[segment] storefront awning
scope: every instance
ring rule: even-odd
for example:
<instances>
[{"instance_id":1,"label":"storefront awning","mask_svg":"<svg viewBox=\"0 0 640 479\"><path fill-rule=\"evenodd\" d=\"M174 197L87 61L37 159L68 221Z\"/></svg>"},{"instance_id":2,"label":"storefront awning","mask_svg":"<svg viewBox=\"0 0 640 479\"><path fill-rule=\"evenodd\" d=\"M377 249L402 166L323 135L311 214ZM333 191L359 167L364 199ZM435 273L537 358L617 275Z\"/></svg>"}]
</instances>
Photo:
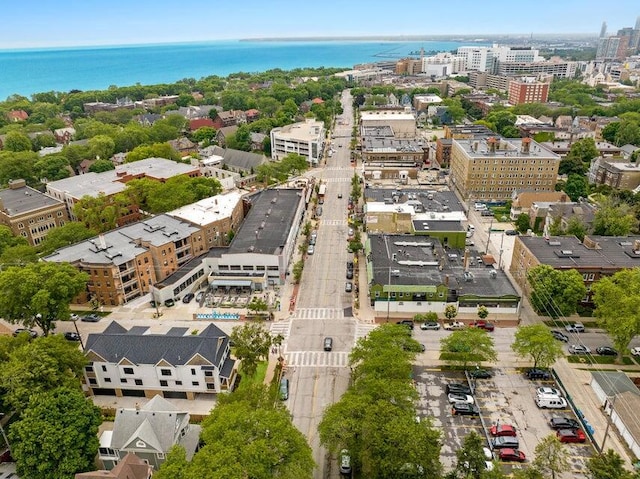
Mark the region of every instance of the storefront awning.
<instances>
[{"instance_id":1,"label":"storefront awning","mask_svg":"<svg viewBox=\"0 0 640 479\"><path fill-rule=\"evenodd\" d=\"M211 282L211 286L216 287L250 287L253 281L249 280L225 279L217 279Z\"/></svg>"}]
</instances>

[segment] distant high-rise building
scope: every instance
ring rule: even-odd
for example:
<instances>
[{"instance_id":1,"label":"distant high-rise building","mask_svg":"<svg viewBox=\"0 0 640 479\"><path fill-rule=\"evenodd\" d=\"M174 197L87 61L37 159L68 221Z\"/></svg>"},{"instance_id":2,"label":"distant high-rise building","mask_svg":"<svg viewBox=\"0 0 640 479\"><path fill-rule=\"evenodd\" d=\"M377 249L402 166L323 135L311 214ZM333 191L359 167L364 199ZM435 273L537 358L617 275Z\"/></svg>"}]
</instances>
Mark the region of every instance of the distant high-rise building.
<instances>
[{"instance_id":1,"label":"distant high-rise building","mask_svg":"<svg viewBox=\"0 0 640 479\"><path fill-rule=\"evenodd\" d=\"M607 28L607 23L605 22L603 22L601 28L599 38L603 38L606 36Z\"/></svg>"},{"instance_id":2,"label":"distant high-rise building","mask_svg":"<svg viewBox=\"0 0 640 479\"><path fill-rule=\"evenodd\" d=\"M629 47L632 53L632 54L640 52L640 15L636 21L631 38Z\"/></svg>"},{"instance_id":3,"label":"distant high-rise building","mask_svg":"<svg viewBox=\"0 0 640 479\"><path fill-rule=\"evenodd\" d=\"M620 44L620 37L606 37L598 39L598 46L596 54L596 61L609 61L613 60L618 59L618 56Z\"/></svg>"}]
</instances>

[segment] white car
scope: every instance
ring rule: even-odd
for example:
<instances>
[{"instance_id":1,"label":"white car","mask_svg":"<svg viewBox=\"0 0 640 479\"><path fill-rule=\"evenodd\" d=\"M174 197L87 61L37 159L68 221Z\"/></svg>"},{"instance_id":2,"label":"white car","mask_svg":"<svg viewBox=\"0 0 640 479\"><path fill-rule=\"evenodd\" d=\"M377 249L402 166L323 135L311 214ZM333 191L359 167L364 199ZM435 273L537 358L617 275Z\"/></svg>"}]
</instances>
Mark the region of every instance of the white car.
<instances>
[{"instance_id":1,"label":"white car","mask_svg":"<svg viewBox=\"0 0 640 479\"><path fill-rule=\"evenodd\" d=\"M448 401L451 403L461 403L474 404L474 398L471 396L466 394L456 393L452 393L448 394Z\"/></svg>"},{"instance_id":2,"label":"white car","mask_svg":"<svg viewBox=\"0 0 640 479\"><path fill-rule=\"evenodd\" d=\"M550 387L540 387L536 389L536 394L539 395L543 395L547 394L551 395L562 396L562 394L558 389Z\"/></svg>"},{"instance_id":3,"label":"white car","mask_svg":"<svg viewBox=\"0 0 640 479\"><path fill-rule=\"evenodd\" d=\"M635 347L630 350L630 351L633 356L640 356L640 347Z\"/></svg>"}]
</instances>

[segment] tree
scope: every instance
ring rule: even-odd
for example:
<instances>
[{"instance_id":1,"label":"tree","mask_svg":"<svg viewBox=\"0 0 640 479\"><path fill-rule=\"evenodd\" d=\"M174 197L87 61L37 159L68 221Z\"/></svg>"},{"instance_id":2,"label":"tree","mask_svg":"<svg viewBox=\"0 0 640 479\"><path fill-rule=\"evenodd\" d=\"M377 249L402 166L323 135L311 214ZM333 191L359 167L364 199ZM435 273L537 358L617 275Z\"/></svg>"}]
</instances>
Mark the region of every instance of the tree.
<instances>
[{"instance_id":1,"label":"tree","mask_svg":"<svg viewBox=\"0 0 640 479\"><path fill-rule=\"evenodd\" d=\"M125 162L129 163L155 157L168 159L176 161L180 160L180 155L167 143L155 143L150 145L144 145L135 147L131 152L127 154Z\"/></svg>"},{"instance_id":2,"label":"tree","mask_svg":"<svg viewBox=\"0 0 640 479\"><path fill-rule=\"evenodd\" d=\"M192 139L197 142L201 142L210 143L215 139L217 131L212 127L203 126L205 127L198 128L192 135Z\"/></svg>"},{"instance_id":3,"label":"tree","mask_svg":"<svg viewBox=\"0 0 640 479\"><path fill-rule=\"evenodd\" d=\"M455 471L457 477L461 477L467 479L483 479L485 469L485 458L483 449L484 445L484 439L477 433L473 431L464 437L461 448L456 451L456 464Z\"/></svg>"},{"instance_id":4,"label":"tree","mask_svg":"<svg viewBox=\"0 0 640 479\"><path fill-rule=\"evenodd\" d=\"M93 231L87 228L84 224L77 222L69 222L61 226L50 230L44 240L40 245L39 249L44 256L52 253L56 250L63 247L72 245L84 240L85 240L97 235Z\"/></svg>"},{"instance_id":5,"label":"tree","mask_svg":"<svg viewBox=\"0 0 640 479\"><path fill-rule=\"evenodd\" d=\"M530 357L534 363L534 368L539 367L548 368L555 362L557 358L562 357L564 354L562 349L549 330L544 324L532 324L534 325L521 326L516 330L514 343L511 346L512 350L519 356L523 358Z\"/></svg>"},{"instance_id":6,"label":"tree","mask_svg":"<svg viewBox=\"0 0 640 479\"><path fill-rule=\"evenodd\" d=\"M526 233L530 227L530 216L526 213L522 213L520 214L519 214L516 220L515 224L517 231L521 233L522 234Z\"/></svg>"},{"instance_id":7,"label":"tree","mask_svg":"<svg viewBox=\"0 0 640 479\"><path fill-rule=\"evenodd\" d=\"M574 215L568 219L565 234L576 236L582 242L587 233L587 228L584 223L581 217Z\"/></svg>"},{"instance_id":8,"label":"tree","mask_svg":"<svg viewBox=\"0 0 640 479\"><path fill-rule=\"evenodd\" d=\"M488 317L489 313L488 309L483 305L479 305L478 308L477 313L478 317L482 320L484 320Z\"/></svg>"},{"instance_id":9,"label":"tree","mask_svg":"<svg viewBox=\"0 0 640 479\"><path fill-rule=\"evenodd\" d=\"M251 141L251 133L247 125L241 125L234 134L229 135L226 139L226 146L231 149L239 150L244 151L251 151L252 142Z\"/></svg>"},{"instance_id":10,"label":"tree","mask_svg":"<svg viewBox=\"0 0 640 479\"><path fill-rule=\"evenodd\" d=\"M609 448L606 452L600 454L596 454L589 458L587 465L588 472L590 479L631 479L635 476L625 468L625 461L616 452Z\"/></svg>"},{"instance_id":11,"label":"tree","mask_svg":"<svg viewBox=\"0 0 640 479\"><path fill-rule=\"evenodd\" d=\"M130 203L127 196L123 195L116 195L115 197L105 196L102 192L95 196L85 195L75 204L73 210L75 215L78 219L86 228L96 232L101 233L114 229L118 224L118 220L122 217L130 213ZM153 180L144 179L142 180L133 180L127 186L127 191L133 186L130 184L139 181L145 181L152 182Z\"/></svg>"},{"instance_id":12,"label":"tree","mask_svg":"<svg viewBox=\"0 0 640 479\"><path fill-rule=\"evenodd\" d=\"M254 375L257 369L258 362L267 358L270 348L273 343L273 339L270 333L261 324L255 323L246 323L242 326L238 326L234 327L230 336L231 341L235 344L235 356L242 361L242 372L250 377Z\"/></svg>"},{"instance_id":13,"label":"tree","mask_svg":"<svg viewBox=\"0 0 640 479\"><path fill-rule=\"evenodd\" d=\"M171 448L167 454L164 462L160 466L157 472L153 475L154 479L186 479L186 475L189 464L186 458L186 452L183 446L176 444L171 447Z\"/></svg>"},{"instance_id":14,"label":"tree","mask_svg":"<svg viewBox=\"0 0 640 479\"><path fill-rule=\"evenodd\" d=\"M576 202L580 198L586 198L588 195L589 186L586 178L584 175L574 174L570 174L566 183L564 190L571 199L572 201Z\"/></svg>"},{"instance_id":15,"label":"tree","mask_svg":"<svg viewBox=\"0 0 640 479\"><path fill-rule=\"evenodd\" d=\"M572 144L569 152L566 158L573 158L580 159L584 163L588 163L594 158L599 157L599 152L596 146L593 138L585 138L576 141Z\"/></svg>"},{"instance_id":16,"label":"tree","mask_svg":"<svg viewBox=\"0 0 640 479\"><path fill-rule=\"evenodd\" d=\"M34 165L38 161L39 157L36 153L29 151L16 152L14 153L7 151L0 151L0 184L5 185L11 180L19 179L20 178L25 180L29 186L38 186L40 179L36 177Z\"/></svg>"},{"instance_id":17,"label":"tree","mask_svg":"<svg viewBox=\"0 0 640 479\"><path fill-rule=\"evenodd\" d=\"M115 143L113 139L109 136L105 135L98 135L88 140L88 144L92 157L98 159L107 160L114 154L115 150Z\"/></svg>"},{"instance_id":18,"label":"tree","mask_svg":"<svg viewBox=\"0 0 640 479\"><path fill-rule=\"evenodd\" d=\"M569 459L569 454L555 434L550 434L542 439L535 448L535 459L533 462L534 467L543 474L544 477L555 479L560 476L565 472L569 471L570 466Z\"/></svg>"},{"instance_id":19,"label":"tree","mask_svg":"<svg viewBox=\"0 0 640 479\"><path fill-rule=\"evenodd\" d=\"M89 172L101 173L106 171L115 170L115 164L111 161L107 159L99 159L92 164L89 168Z\"/></svg>"},{"instance_id":20,"label":"tree","mask_svg":"<svg viewBox=\"0 0 640 479\"><path fill-rule=\"evenodd\" d=\"M457 308L453 305L447 305L445 309L444 314L447 320L450 321L454 319L457 315L458 313Z\"/></svg>"},{"instance_id":21,"label":"tree","mask_svg":"<svg viewBox=\"0 0 640 479\"><path fill-rule=\"evenodd\" d=\"M620 124L616 132L615 137L615 144L618 146L622 146L627 144L638 145L640 142L640 127L637 122L633 121L623 120Z\"/></svg>"},{"instance_id":22,"label":"tree","mask_svg":"<svg viewBox=\"0 0 640 479\"><path fill-rule=\"evenodd\" d=\"M46 181L54 181L66 178L70 176L70 166L68 161L63 155L47 155L36 161L33 167L34 173L39 180Z\"/></svg>"},{"instance_id":23,"label":"tree","mask_svg":"<svg viewBox=\"0 0 640 479\"><path fill-rule=\"evenodd\" d=\"M564 157L560 162L558 172L559 175L569 175L574 174L579 175L583 175L587 172L588 168L587 164L583 162L581 158L577 157Z\"/></svg>"},{"instance_id":24,"label":"tree","mask_svg":"<svg viewBox=\"0 0 640 479\"><path fill-rule=\"evenodd\" d=\"M8 357L0 372L0 383L5 393L3 400L16 411L21 412L27 407L31 395L52 390L59 386L72 389L80 389L80 380L86 360L82 352L78 349L76 344L72 344L60 335L53 335L22 343L9 352Z\"/></svg>"},{"instance_id":25,"label":"tree","mask_svg":"<svg viewBox=\"0 0 640 479\"><path fill-rule=\"evenodd\" d=\"M528 271L527 279L532 289L530 296L530 300L533 307L537 312L554 318L571 316L576 310L578 301L584 297L587 291L581 274L574 269L561 271L555 269L549 265L541 264Z\"/></svg>"},{"instance_id":26,"label":"tree","mask_svg":"<svg viewBox=\"0 0 640 479\"><path fill-rule=\"evenodd\" d=\"M0 257L0 265L22 265L38 261L38 255L35 248L28 244L22 244L5 248Z\"/></svg>"},{"instance_id":27,"label":"tree","mask_svg":"<svg viewBox=\"0 0 640 479\"><path fill-rule=\"evenodd\" d=\"M300 260L294 264L292 268L292 270L294 278L294 282L295 284L299 284L300 282L304 266L304 260Z\"/></svg>"},{"instance_id":28,"label":"tree","mask_svg":"<svg viewBox=\"0 0 640 479\"><path fill-rule=\"evenodd\" d=\"M441 354L454 353L446 356L448 361L458 364L466 369L469 363L488 362L493 362L497 360L497 354L495 350L493 338L484 329L478 328L466 328L462 330L454 331L449 335L440 340L441 348Z\"/></svg>"},{"instance_id":29,"label":"tree","mask_svg":"<svg viewBox=\"0 0 640 479\"><path fill-rule=\"evenodd\" d=\"M612 236L627 236L633 229L637 228L638 222L630 206L622 203L617 205L611 198L601 202L599 209L596 211L593 223L593 232L595 235Z\"/></svg>"},{"instance_id":30,"label":"tree","mask_svg":"<svg viewBox=\"0 0 640 479\"><path fill-rule=\"evenodd\" d=\"M619 358L627 350L632 339L640 333L640 266L632 269L623 269L611 276L602 277L599 281L593 284L593 300L596 307L594 313L599 323L611 337L614 345L618 351Z\"/></svg>"},{"instance_id":31,"label":"tree","mask_svg":"<svg viewBox=\"0 0 640 479\"><path fill-rule=\"evenodd\" d=\"M32 145L31 141L27 135L17 131L9 131L6 135L3 141L3 149L7 151L17 152L26 151L32 151Z\"/></svg>"},{"instance_id":32,"label":"tree","mask_svg":"<svg viewBox=\"0 0 640 479\"><path fill-rule=\"evenodd\" d=\"M610 143L615 144L616 140L616 135L621 123L622 122L613 122L606 125L602 130L602 136L606 141Z\"/></svg>"},{"instance_id":33,"label":"tree","mask_svg":"<svg viewBox=\"0 0 640 479\"><path fill-rule=\"evenodd\" d=\"M98 428L101 423L100 410L78 389L61 388L34 394L19 420L10 427L11 452L17 463L17 471L20 476L35 479L69 478L79 471L95 470L94 459L99 447Z\"/></svg>"},{"instance_id":34,"label":"tree","mask_svg":"<svg viewBox=\"0 0 640 479\"><path fill-rule=\"evenodd\" d=\"M4 249L20 245L26 245L28 244L25 238L18 236L14 236L10 228L4 225L0 225L0 255L6 250Z\"/></svg>"},{"instance_id":35,"label":"tree","mask_svg":"<svg viewBox=\"0 0 640 479\"><path fill-rule=\"evenodd\" d=\"M69 318L69 304L79 293L85 290L89 277L87 273L81 272L67 263L39 262L27 264L23 267L12 267L0 272L0 291L4 291L0 298L0 316L12 324L21 324L28 328L36 324L41 328L45 336L55 328L55 320Z\"/></svg>"}]
</instances>

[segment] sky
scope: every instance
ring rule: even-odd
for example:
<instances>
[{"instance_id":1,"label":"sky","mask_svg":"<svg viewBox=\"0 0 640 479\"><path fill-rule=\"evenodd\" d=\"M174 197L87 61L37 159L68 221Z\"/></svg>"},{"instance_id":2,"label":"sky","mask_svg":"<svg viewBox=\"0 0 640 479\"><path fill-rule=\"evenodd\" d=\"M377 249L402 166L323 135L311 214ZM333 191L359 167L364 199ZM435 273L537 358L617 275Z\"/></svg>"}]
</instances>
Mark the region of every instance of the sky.
<instances>
[{"instance_id":1,"label":"sky","mask_svg":"<svg viewBox=\"0 0 640 479\"><path fill-rule=\"evenodd\" d=\"M607 22L610 35L625 26L634 26L636 17L640 15L640 2L636 0L618 0L606 2L591 0L538 0L534 1L494 0L459 0L451 2L439 0L260 0L225 1L221 0L66 0L62 3L51 0L28 0L27 5L16 1L3 2L0 20L0 49L43 47L185 42L256 38L338 36L409 35L473 35L509 33L535 34L550 33L598 33L603 20Z\"/></svg>"}]
</instances>

